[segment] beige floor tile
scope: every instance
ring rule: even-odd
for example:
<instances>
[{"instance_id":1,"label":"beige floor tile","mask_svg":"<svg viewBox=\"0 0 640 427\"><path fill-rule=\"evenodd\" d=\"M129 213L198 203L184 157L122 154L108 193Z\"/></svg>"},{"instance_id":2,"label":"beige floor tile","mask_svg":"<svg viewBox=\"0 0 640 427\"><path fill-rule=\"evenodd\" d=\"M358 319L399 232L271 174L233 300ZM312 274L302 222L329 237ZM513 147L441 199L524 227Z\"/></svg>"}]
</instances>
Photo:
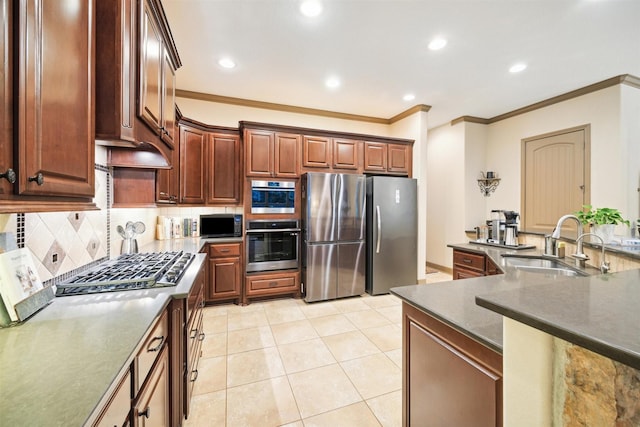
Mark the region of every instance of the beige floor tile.
<instances>
[{"instance_id":1,"label":"beige floor tile","mask_svg":"<svg viewBox=\"0 0 640 427\"><path fill-rule=\"evenodd\" d=\"M280 357L277 348L272 347L263 349L233 354L227 356L227 387L231 387L258 381L277 377L285 374L284 368Z\"/></svg>"},{"instance_id":2,"label":"beige floor tile","mask_svg":"<svg viewBox=\"0 0 640 427\"><path fill-rule=\"evenodd\" d=\"M343 314L340 314L334 315L310 319L309 321L320 336L325 336L348 332L357 329L355 325Z\"/></svg>"},{"instance_id":3,"label":"beige floor tile","mask_svg":"<svg viewBox=\"0 0 640 427\"><path fill-rule=\"evenodd\" d=\"M203 330L205 334L209 334L222 333L227 331L227 314L217 315L213 315L204 313L203 316Z\"/></svg>"},{"instance_id":4,"label":"beige floor tile","mask_svg":"<svg viewBox=\"0 0 640 427\"><path fill-rule=\"evenodd\" d=\"M375 310L369 308L369 309L361 311L352 312L344 313L344 314L354 325L360 329L382 326L392 324L389 320Z\"/></svg>"},{"instance_id":5,"label":"beige floor tile","mask_svg":"<svg viewBox=\"0 0 640 427\"><path fill-rule=\"evenodd\" d=\"M374 397L401 389L402 385L401 371L385 354L378 354L340 363L345 372L360 394L365 400Z\"/></svg>"},{"instance_id":6,"label":"beige floor tile","mask_svg":"<svg viewBox=\"0 0 640 427\"><path fill-rule=\"evenodd\" d=\"M322 339L338 362L339 361L344 361L375 354L380 353L380 351L361 331L353 331L324 337Z\"/></svg>"},{"instance_id":7,"label":"beige floor tile","mask_svg":"<svg viewBox=\"0 0 640 427\"><path fill-rule=\"evenodd\" d=\"M286 377L278 377L237 387L229 388L227 392L227 427L251 427L255 426L266 427L274 427L300 420L300 416L290 387ZM215 424L203 424L203 426L218 426Z\"/></svg>"},{"instance_id":8,"label":"beige floor tile","mask_svg":"<svg viewBox=\"0 0 640 427\"><path fill-rule=\"evenodd\" d=\"M402 305L396 305L387 307L378 308L375 310L393 323L402 323Z\"/></svg>"},{"instance_id":9,"label":"beige floor tile","mask_svg":"<svg viewBox=\"0 0 640 427\"><path fill-rule=\"evenodd\" d=\"M362 299L364 303L375 309L385 307L394 306L400 304L400 299L394 295L388 294L386 295L372 296L368 298L364 298Z\"/></svg>"},{"instance_id":10,"label":"beige floor tile","mask_svg":"<svg viewBox=\"0 0 640 427\"><path fill-rule=\"evenodd\" d=\"M230 309L230 308L234 306L233 304L225 304L221 305L205 306L203 309L203 315L206 317L210 317L222 315L227 315Z\"/></svg>"},{"instance_id":11,"label":"beige floor tile","mask_svg":"<svg viewBox=\"0 0 640 427\"><path fill-rule=\"evenodd\" d=\"M304 300L288 297L274 299L263 301L258 302L255 304L260 304L266 309L264 310L273 308L277 309L280 308L295 307L299 307L304 304Z\"/></svg>"},{"instance_id":12,"label":"beige floor tile","mask_svg":"<svg viewBox=\"0 0 640 427\"><path fill-rule=\"evenodd\" d=\"M310 319L313 318L321 317L338 314L340 313L336 307L330 302L317 302L315 303L307 303L303 306L300 307L301 310L306 317Z\"/></svg>"},{"instance_id":13,"label":"beige floor tile","mask_svg":"<svg viewBox=\"0 0 640 427\"><path fill-rule=\"evenodd\" d=\"M302 421L296 421L296 422L285 424L279 427L304 427L304 425Z\"/></svg>"},{"instance_id":14,"label":"beige floor tile","mask_svg":"<svg viewBox=\"0 0 640 427\"><path fill-rule=\"evenodd\" d=\"M367 400L366 402L382 425L384 427L402 427L402 391L396 391L391 393L383 395Z\"/></svg>"},{"instance_id":15,"label":"beige floor tile","mask_svg":"<svg viewBox=\"0 0 640 427\"><path fill-rule=\"evenodd\" d=\"M219 356L221 357L207 358L201 358L198 364L198 376L194 386L194 395L205 394L226 389L226 356Z\"/></svg>"},{"instance_id":16,"label":"beige floor tile","mask_svg":"<svg viewBox=\"0 0 640 427\"><path fill-rule=\"evenodd\" d=\"M353 297L336 300L332 302L332 303L337 310L342 313L352 312L366 310L370 309L370 306L365 303L364 300L366 298L371 298L367 296L365 297Z\"/></svg>"},{"instance_id":17,"label":"beige floor tile","mask_svg":"<svg viewBox=\"0 0 640 427\"><path fill-rule=\"evenodd\" d=\"M362 400L360 396L341 368L338 364L331 365L297 373L291 374L288 377L301 415L303 419L355 403Z\"/></svg>"},{"instance_id":18,"label":"beige floor tile","mask_svg":"<svg viewBox=\"0 0 640 427\"><path fill-rule=\"evenodd\" d=\"M337 426L344 427L380 427L381 425L365 402L359 402L354 404L328 412L312 417L304 419L304 427L333 427Z\"/></svg>"},{"instance_id":19,"label":"beige floor tile","mask_svg":"<svg viewBox=\"0 0 640 427\"><path fill-rule=\"evenodd\" d=\"M402 344L402 329L393 324L365 329L360 330L382 351L388 351L401 348Z\"/></svg>"},{"instance_id":20,"label":"beige floor tile","mask_svg":"<svg viewBox=\"0 0 640 427\"><path fill-rule=\"evenodd\" d=\"M228 333L228 354L233 354L241 352L266 348L275 346L275 342L270 327L266 326L230 331Z\"/></svg>"},{"instance_id":21,"label":"beige floor tile","mask_svg":"<svg viewBox=\"0 0 640 427\"><path fill-rule=\"evenodd\" d=\"M226 418L226 390L222 390L216 392L199 395L194 395L191 400L190 413L188 418L183 425L185 427L220 426L224 426Z\"/></svg>"},{"instance_id":22,"label":"beige floor tile","mask_svg":"<svg viewBox=\"0 0 640 427\"><path fill-rule=\"evenodd\" d=\"M268 324L266 316L263 309L253 311L233 313L228 315L228 331L252 328L256 327L265 326Z\"/></svg>"},{"instance_id":23,"label":"beige floor tile","mask_svg":"<svg viewBox=\"0 0 640 427\"><path fill-rule=\"evenodd\" d=\"M285 370L288 374L337 363L335 359L325 344L320 338L310 340L282 345L278 347Z\"/></svg>"},{"instance_id":24,"label":"beige floor tile","mask_svg":"<svg viewBox=\"0 0 640 427\"><path fill-rule=\"evenodd\" d=\"M385 352L386 355L401 369L402 369L402 348Z\"/></svg>"},{"instance_id":25,"label":"beige floor tile","mask_svg":"<svg viewBox=\"0 0 640 427\"><path fill-rule=\"evenodd\" d=\"M205 338L202 344L202 358L208 358L220 356L225 356L227 353L227 332L221 333L205 333Z\"/></svg>"},{"instance_id":26,"label":"beige floor tile","mask_svg":"<svg viewBox=\"0 0 640 427\"><path fill-rule=\"evenodd\" d=\"M271 329L276 342L279 345L308 340L318 337L318 334L309 321L305 319L305 320L283 323L271 326Z\"/></svg>"},{"instance_id":27,"label":"beige floor tile","mask_svg":"<svg viewBox=\"0 0 640 427\"><path fill-rule=\"evenodd\" d=\"M436 273L427 274L426 277L426 283L428 284L435 283L452 280L452 275L451 275L447 273L440 272L436 272Z\"/></svg>"},{"instance_id":28,"label":"beige floor tile","mask_svg":"<svg viewBox=\"0 0 640 427\"><path fill-rule=\"evenodd\" d=\"M302 320L306 318L299 307L297 306L283 306L271 307L265 308L265 313L269 322L269 324L274 325L298 320Z\"/></svg>"}]
</instances>

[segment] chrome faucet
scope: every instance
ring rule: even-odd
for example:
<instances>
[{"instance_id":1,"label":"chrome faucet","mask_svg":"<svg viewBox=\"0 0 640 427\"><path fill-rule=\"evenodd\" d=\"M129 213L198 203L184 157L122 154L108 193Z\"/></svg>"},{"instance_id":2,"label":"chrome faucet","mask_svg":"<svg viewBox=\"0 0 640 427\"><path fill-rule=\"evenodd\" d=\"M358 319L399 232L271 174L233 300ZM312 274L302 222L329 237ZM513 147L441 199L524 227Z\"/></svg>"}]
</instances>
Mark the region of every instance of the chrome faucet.
<instances>
[{"instance_id":1,"label":"chrome faucet","mask_svg":"<svg viewBox=\"0 0 640 427\"><path fill-rule=\"evenodd\" d=\"M602 259L600 267L600 271L604 274L610 270L610 263L605 260L605 243L602 237L593 233L584 233L577 238L576 242L580 241L582 244L582 239L586 236L594 236L601 240L602 248ZM586 255L584 255L584 261L590 258Z\"/></svg>"},{"instance_id":2,"label":"chrome faucet","mask_svg":"<svg viewBox=\"0 0 640 427\"><path fill-rule=\"evenodd\" d=\"M583 252L583 244L582 240L577 239L583 234L583 227L582 223L576 215L568 214L563 216L558 220L557 224L552 233L551 238L556 239L560 239L561 228L564 222L568 219L572 219L576 221L577 224L576 253L572 255L577 259L589 259Z\"/></svg>"}]
</instances>

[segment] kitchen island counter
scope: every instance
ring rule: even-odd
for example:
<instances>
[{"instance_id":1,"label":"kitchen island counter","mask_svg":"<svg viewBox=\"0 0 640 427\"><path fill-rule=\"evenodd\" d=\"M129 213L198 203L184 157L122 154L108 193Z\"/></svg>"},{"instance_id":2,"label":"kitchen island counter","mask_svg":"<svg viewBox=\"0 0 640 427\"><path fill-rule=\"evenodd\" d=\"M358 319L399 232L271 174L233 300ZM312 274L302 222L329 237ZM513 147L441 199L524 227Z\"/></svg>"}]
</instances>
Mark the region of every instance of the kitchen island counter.
<instances>
[{"instance_id":1,"label":"kitchen island counter","mask_svg":"<svg viewBox=\"0 0 640 427\"><path fill-rule=\"evenodd\" d=\"M117 380L128 369L150 328L172 300L186 297L207 256L198 253L177 286L152 289L116 292L77 296L57 297L46 307L22 324L0 330L0 426L80 426L92 421L111 394Z\"/></svg>"}]
</instances>

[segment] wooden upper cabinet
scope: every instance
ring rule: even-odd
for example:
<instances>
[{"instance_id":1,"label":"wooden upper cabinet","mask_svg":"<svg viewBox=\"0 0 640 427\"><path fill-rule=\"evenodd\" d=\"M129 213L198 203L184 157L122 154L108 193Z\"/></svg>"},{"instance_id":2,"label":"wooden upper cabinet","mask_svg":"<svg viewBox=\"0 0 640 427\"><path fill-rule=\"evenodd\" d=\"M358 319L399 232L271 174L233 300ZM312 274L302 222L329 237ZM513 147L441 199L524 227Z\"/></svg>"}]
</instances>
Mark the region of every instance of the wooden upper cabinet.
<instances>
[{"instance_id":1,"label":"wooden upper cabinet","mask_svg":"<svg viewBox=\"0 0 640 427\"><path fill-rule=\"evenodd\" d=\"M381 172L387 172L387 144L374 142L364 141L364 171Z\"/></svg>"},{"instance_id":2,"label":"wooden upper cabinet","mask_svg":"<svg viewBox=\"0 0 640 427\"><path fill-rule=\"evenodd\" d=\"M239 135L212 133L208 137L208 174L207 203L212 204L228 204L234 205L241 203L241 153Z\"/></svg>"},{"instance_id":3,"label":"wooden upper cabinet","mask_svg":"<svg viewBox=\"0 0 640 427\"><path fill-rule=\"evenodd\" d=\"M150 0L142 0L142 8L140 18L140 57L139 86L140 99L138 107L138 114L152 129L158 132L162 132L162 76L164 56L163 53L163 42L162 37L151 8Z\"/></svg>"},{"instance_id":4,"label":"wooden upper cabinet","mask_svg":"<svg viewBox=\"0 0 640 427\"><path fill-rule=\"evenodd\" d=\"M4 199L12 194L14 186L10 181L17 167L13 163L13 90L12 86L13 50L12 42L13 28L12 19L8 19L0 29L0 54L2 58L3 67L0 76L0 174L6 174L4 178L0 178L0 199ZM13 12L13 0L0 0L0 14L7 17L11 17Z\"/></svg>"},{"instance_id":5,"label":"wooden upper cabinet","mask_svg":"<svg viewBox=\"0 0 640 427\"><path fill-rule=\"evenodd\" d=\"M332 145L333 141L331 137L313 136L308 136L304 135L302 140L303 148L303 167L308 168L331 168L332 162L331 155L332 157Z\"/></svg>"},{"instance_id":6,"label":"wooden upper cabinet","mask_svg":"<svg viewBox=\"0 0 640 427\"><path fill-rule=\"evenodd\" d=\"M246 154L246 176L269 177L299 177L299 163L300 135L295 134L279 133L264 130L246 129L244 133L244 137Z\"/></svg>"},{"instance_id":7,"label":"wooden upper cabinet","mask_svg":"<svg viewBox=\"0 0 640 427\"><path fill-rule=\"evenodd\" d=\"M364 141L364 168L365 172L373 172L390 174L411 176L412 170L412 146L408 144L403 144L385 143Z\"/></svg>"},{"instance_id":8,"label":"wooden upper cabinet","mask_svg":"<svg viewBox=\"0 0 640 427\"><path fill-rule=\"evenodd\" d=\"M94 196L95 189L94 172L95 163L94 132L94 102L95 0L76 2L71 9L65 2L26 0L20 2L14 2L17 27L15 46L18 72L16 76L17 120L16 124L18 165L17 192L22 195L81 197L90 198Z\"/></svg>"},{"instance_id":9,"label":"wooden upper cabinet","mask_svg":"<svg viewBox=\"0 0 640 427\"><path fill-rule=\"evenodd\" d=\"M175 149L174 141L175 141L176 120L175 107L175 87L176 71L173 66L171 60L168 50L164 48L163 53L162 92L162 113L161 128L162 130L161 137L168 146Z\"/></svg>"},{"instance_id":10,"label":"wooden upper cabinet","mask_svg":"<svg viewBox=\"0 0 640 427\"><path fill-rule=\"evenodd\" d=\"M299 158L301 138L300 135L284 133L276 133L274 143L274 176L279 177L295 178L299 176Z\"/></svg>"},{"instance_id":11,"label":"wooden upper cabinet","mask_svg":"<svg viewBox=\"0 0 640 427\"><path fill-rule=\"evenodd\" d=\"M362 142L357 140L334 138L333 141L333 169L341 169L358 170L361 168L360 153Z\"/></svg>"},{"instance_id":12,"label":"wooden upper cabinet","mask_svg":"<svg viewBox=\"0 0 640 427\"><path fill-rule=\"evenodd\" d=\"M158 169L156 172L156 202L163 203L170 203L174 204L177 203L179 195L179 165L180 161L179 150L177 147L173 151L171 160L172 168L168 169Z\"/></svg>"},{"instance_id":13,"label":"wooden upper cabinet","mask_svg":"<svg viewBox=\"0 0 640 427\"><path fill-rule=\"evenodd\" d=\"M387 151L388 149L388 155L387 170L391 173L410 174L412 167L412 147L407 145L399 144L388 144Z\"/></svg>"},{"instance_id":14,"label":"wooden upper cabinet","mask_svg":"<svg viewBox=\"0 0 640 427\"><path fill-rule=\"evenodd\" d=\"M206 155L206 133L200 129L184 126L180 126L180 165L179 169L180 179L180 190L179 199L180 203L193 203L204 204L205 200L206 168L205 169Z\"/></svg>"}]
</instances>

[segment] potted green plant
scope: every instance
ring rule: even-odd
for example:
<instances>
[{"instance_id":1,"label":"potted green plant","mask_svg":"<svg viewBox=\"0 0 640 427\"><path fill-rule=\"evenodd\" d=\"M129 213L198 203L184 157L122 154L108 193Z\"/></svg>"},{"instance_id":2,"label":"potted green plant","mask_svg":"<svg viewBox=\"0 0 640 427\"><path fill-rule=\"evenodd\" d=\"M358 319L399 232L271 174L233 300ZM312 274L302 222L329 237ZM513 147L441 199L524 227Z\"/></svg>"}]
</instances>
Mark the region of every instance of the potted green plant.
<instances>
[{"instance_id":1,"label":"potted green plant","mask_svg":"<svg viewBox=\"0 0 640 427\"><path fill-rule=\"evenodd\" d=\"M613 239L615 225L624 224L630 227L630 221L623 218L619 210L612 208L594 208L590 205L583 205L583 210L574 213L583 224L592 226L593 233L601 237L605 243L610 243Z\"/></svg>"}]
</instances>

